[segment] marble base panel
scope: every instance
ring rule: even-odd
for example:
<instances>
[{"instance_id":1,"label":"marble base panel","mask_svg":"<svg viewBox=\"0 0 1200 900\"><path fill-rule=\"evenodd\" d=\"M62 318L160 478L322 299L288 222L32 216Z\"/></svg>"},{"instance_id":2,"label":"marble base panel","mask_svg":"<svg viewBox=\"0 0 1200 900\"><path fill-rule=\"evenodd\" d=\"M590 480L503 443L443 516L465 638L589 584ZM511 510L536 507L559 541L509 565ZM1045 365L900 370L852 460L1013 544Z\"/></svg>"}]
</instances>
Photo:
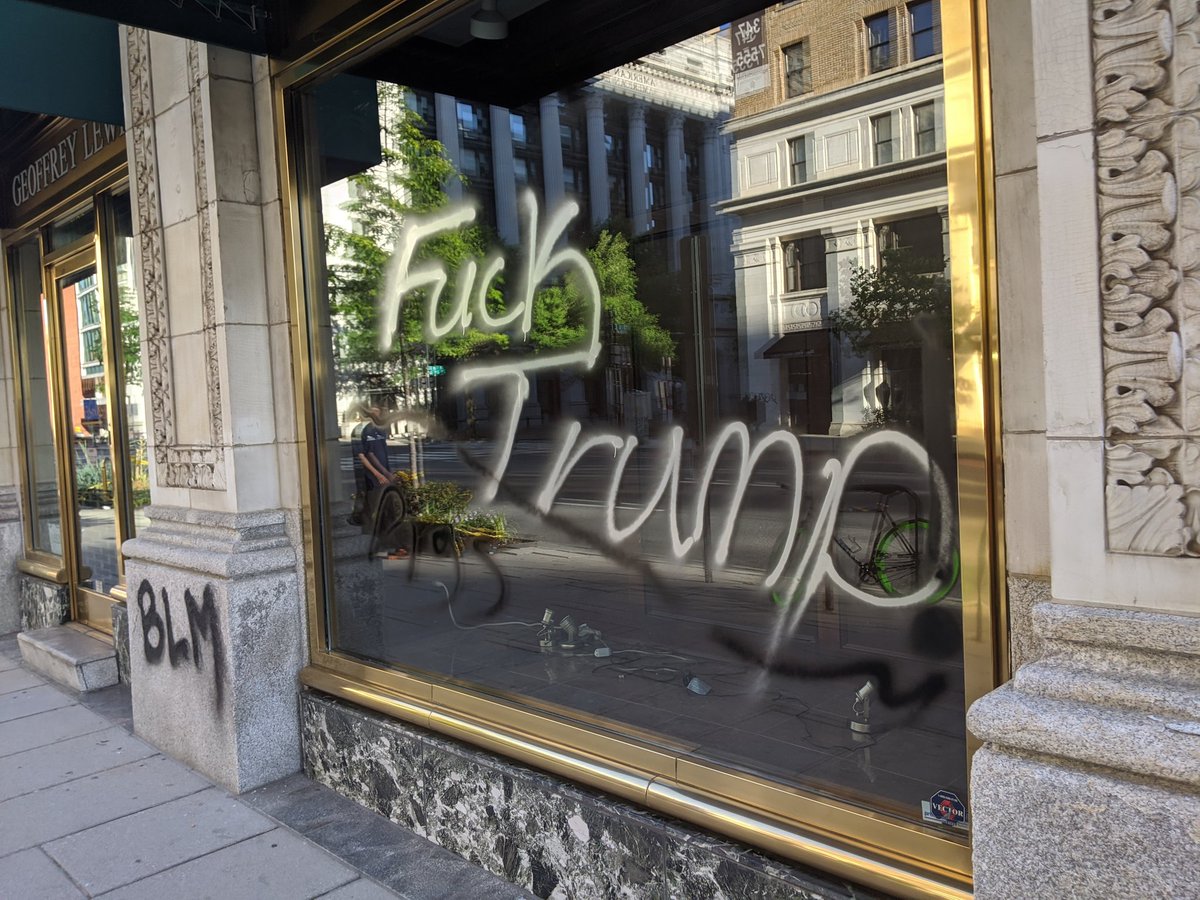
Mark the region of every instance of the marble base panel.
<instances>
[{"instance_id":1,"label":"marble base panel","mask_svg":"<svg viewBox=\"0 0 1200 900\"><path fill-rule=\"evenodd\" d=\"M430 732L311 690L301 696L301 731L304 768L310 777L492 872L543 897L750 898L863 898L881 895L786 862L605 795Z\"/></svg>"},{"instance_id":2,"label":"marble base panel","mask_svg":"<svg viewBox=\"0 0 1200 900\"><path fill-rule=\"evenodd\" d=\"M21 602L20 573L15 569L16 561L24 556L24 537L22 525L17 511L18 518L14 521L6 521L2 518L5 513L2 492L0 492L0 635L16 631L20 628L22 603Z\"/></svg>"},{"instance_id":3,"label":"marble base panel","mask_svg":"<svg viewBox=\"0 0 1200 900\"><path fill-rule=\"evenodd\" d=\"M23 574L19 576L20 588L20 627L22 631L31 631L63 624L70 620L70 598L67 586L41 580L33 576Z\"/></svg>"},{"instance_id":4,"label":"marble base panel","mask_svg":"<svg viewBox=\"0 0 1200 900\"><path fill-rule=\"evenodd\" d=\"M128 610L125 604L119 603L112 603L112 622L113 638L119 681L123 684L129 684L131 680L130 667L129 622Z\"/></svg>"}]
</instances>

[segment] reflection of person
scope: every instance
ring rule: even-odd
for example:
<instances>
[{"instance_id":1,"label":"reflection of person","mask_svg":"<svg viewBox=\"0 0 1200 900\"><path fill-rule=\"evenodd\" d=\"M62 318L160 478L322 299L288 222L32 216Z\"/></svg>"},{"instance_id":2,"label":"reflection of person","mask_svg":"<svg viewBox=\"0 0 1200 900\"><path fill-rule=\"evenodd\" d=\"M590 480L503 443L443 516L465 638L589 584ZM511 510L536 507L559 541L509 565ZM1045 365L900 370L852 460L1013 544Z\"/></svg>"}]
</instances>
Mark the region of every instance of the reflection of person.
<instances>
[{"instance_id":1,"label":"reflection of person","mask_svg":"<svg viewBox=\"0 0 1200 900\"><path fill-rule=\"evenodd\" d=\"M387 443L388 432L386 427L388 422L379 406L364 406L359 409L368 419L359 432L360 450L356 455L365 472L364 480L367 493L367 508L373 511L372 520L382 514L381 504L387 502L372 495L395 481L390 465ZM391 551L379 555L391 560L408 558L409 554L405 548L397 546ZM380 530L377 522L376 531Z\"/></svg>"},{"instance_id":2,"label":"reflection of person","mask_svg":"<svg viewBox=\"0 0 1200 900\"><path fill-rule=\"evenodd\" d=\"M368 474L380 485L385 485L394 480L388 455L386 423L381 408L376 405L362 408L369 420L364 426L360 434L362 450L357 456Z\"/></svg>"}]
</instances>

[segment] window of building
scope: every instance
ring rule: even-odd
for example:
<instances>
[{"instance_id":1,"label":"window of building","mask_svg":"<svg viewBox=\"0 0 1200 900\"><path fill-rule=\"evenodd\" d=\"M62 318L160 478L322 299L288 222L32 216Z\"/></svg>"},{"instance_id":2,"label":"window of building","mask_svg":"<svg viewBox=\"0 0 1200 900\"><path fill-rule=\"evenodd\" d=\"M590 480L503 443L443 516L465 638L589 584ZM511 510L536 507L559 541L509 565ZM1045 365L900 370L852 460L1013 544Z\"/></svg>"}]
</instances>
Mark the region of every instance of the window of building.
<instances>
[{"instance_id":1,"label":"window of building","mask_svg":"<svg viewBox=\"0 0 1200 900\"><path fill-rule=\"evenodd\" d=\"M485 137L489 131L488 112L486 106L459 101L456 105L457 116L459 127L463 134L468 137Z\"/></svg>"},{"instance_id":2,"label":"window of building","mask_svg":"<svg viewBox=\"0 0 1200 900\"><path fill-rule=\"evenodd\" d=\"M895 144L893 136L893 115L889 113L870 118L873 147L873 160L875 165L882 165L893 162L895 158Z\"/></svg>"},{"instance_id":3,"label":"window of building","mask_svg":"<svg viewBox=\"0 0 1200 900\"><path fill-rule=\"evenodd\" d=\"M800 41L783 49L785 64L786 90L786 97L795 97L808 93L811 89L811 72L807 41Z\"/></svg>"},{"instance_id":4,"label":"window of building","mask_svg":"<svg viewBox=\"0 0 1200 900\"><path fill-rule=\"evenodd\" d=\"M825 245L825 238L818 233L784 243L785 289L788 293L821 289L827 288L827 275Z\"/></svg>"},{"instance_id":5,"label":"window of building","mask_svg":"<svg viewBox=\"0 0 1200 900\"><path fill-rule=\"evenodd\" d=\"M517 183L523 185L539 185L541 181L540 167L536 159L518 156L514 158L514 172Z\"/></svg>"},{"instance_id":6,"label":"window of building","mask_svg":"<svg viewBox=\"0 0 1200 900\"><path fill-rule=\"evenodd\" d=\"M514 144L524 144L529 143L526 120L524 116L518 113L510 112L510 128L511 138Z\"/></svg>"},{"instance_id":7,"label":"window of building","mask_svg":"<svg viewBox=\"0 0 1200 900\"><path fill-rule=\"evenodd\" d=\"M432 134L436 132L436 105L432 92L417 90L409 90L408 94L410 106L420 118L419 127L423 133Z\"/></svg>"},{"instance_id":8,"label":"window of building","mask_svg":"<svg viewBox=\"0 0 1200 900\"><path fill-rule=\"evenodd\" d=\"M908 6L911 40L911 55L914 60L925 58L937 54L940 48L935 25L936 0L922 0L922 2L913 3Z\"/></svg>"},{"instance_id":9,"label":"window of building","mask_svg":"<svg viewBox=\"0 0 1200 900\"><path fill-rule=\"evenodd\" d=\"M882 253L897 251L905 255L909 268L920 273L931 274L944 272L946 262L946 251L942 217L935 212L890 222L879 226L877 237L878 245Z\"/></svg>"},{"instance_id":10,"label":"window of building","mask_svg":"<svg viewBox=\"0 0 1200 900\"><path fill-rule=\"evenodd\" d=\"M914 143L916 155L923 155L933 153L937 151L936 116L935 102L927 102L913 107L914 127Z\"/></svg>"},{"instance_id":11,"label":"window of building","mask_svg":"<svg viewBox=\"0 0 1200 900\"><path fill-rule=\"evenodd\" d=\"M464 148L462 152L461 167L463 174L476 178L491 178L491 156L489 151L471 148Z\"/></svg>"},{"instance_id":12,"label":"window of building","mask_svg":"<svg viewBox=\"0 0 1200 900\"><path fill-rule=\"evenodd\" d=\"M792 185L801 184L807 181L809 177L809 165L807 149L808 136L803 136L789 140L791 163Z\"/></svg>"},{"instance_id":13,"label":"window of building","mask_svg":"<svg viewBox=\"0 0 1200 900\"><path fill-rule=\"evenodd\" d=\"M867 18L864 23L867 37L868 72L873 73L881 71L894 65L891 17L890 13L885 12Z\"/></svg>"}]
</instances>

